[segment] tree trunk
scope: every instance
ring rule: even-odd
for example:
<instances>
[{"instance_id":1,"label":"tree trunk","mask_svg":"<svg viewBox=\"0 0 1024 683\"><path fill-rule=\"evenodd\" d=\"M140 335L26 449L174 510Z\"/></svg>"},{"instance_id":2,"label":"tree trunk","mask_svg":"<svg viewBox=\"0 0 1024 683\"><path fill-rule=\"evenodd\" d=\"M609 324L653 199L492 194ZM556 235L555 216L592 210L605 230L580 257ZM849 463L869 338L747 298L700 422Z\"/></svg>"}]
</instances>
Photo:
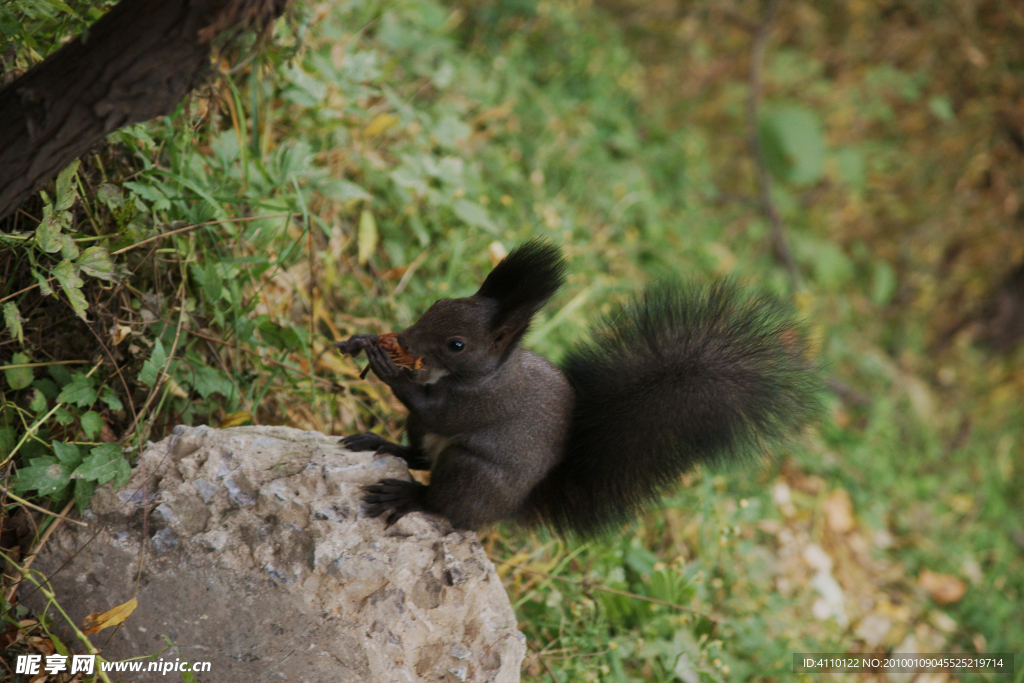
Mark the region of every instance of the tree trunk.
<instances>
[{"instance_id":1,"label":"tree trunk","mask_svg":"<svg viewBox=\"0 0 1024 683\"><path fill-rule=\"evenodd\" d=\"M194 85L209 61L211 37L219 30L257 15L267 18L278 15L285 3L271 0L123 0L84 33L0 91L0 220L11 213L53 176L113 130L168 113Z\"/></svg>"}]
</instances>

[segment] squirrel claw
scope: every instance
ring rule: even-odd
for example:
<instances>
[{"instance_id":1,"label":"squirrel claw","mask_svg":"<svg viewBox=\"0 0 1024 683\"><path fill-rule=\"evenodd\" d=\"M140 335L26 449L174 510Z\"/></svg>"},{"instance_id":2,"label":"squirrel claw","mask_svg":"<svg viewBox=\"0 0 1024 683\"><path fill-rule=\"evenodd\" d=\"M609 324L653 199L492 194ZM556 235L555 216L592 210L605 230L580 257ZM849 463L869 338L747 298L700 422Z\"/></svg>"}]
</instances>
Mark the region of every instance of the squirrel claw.
<instances>
[{"instance_id":1,"label":"squirrel claw","mask_svg":"<svg viewBox=\"0 0 1024 683\"><path fill-rule=\"evenodd\" d=\"M394 479L386 479L375 484L364 487L364 510L367 516L374 518L387 514L385 528L388 528L410 512L424 510L421 500L421 496L426 487L418 483Z\"/></svg>"},{"instance_id":2,"label":"squirrel claw","mask_svg":"<svg viewBox=\"0 0 1024 683\"><path fill-rule=\"evenodd\" d=\"M355 452L370 451L377 451L383 446L388 443L384 438L374 433L368 432L345 437L341 439L340 444L347 449Z\"/></svg>"},{"instance_id":3,"label":"squirrel claw","mask_svg":"<svg viewBox=\"0 0 1024 683\"><path fill-rule=\"evenodd\" d=\"M361 350L368 349L377 343L379 336L371 334L362 334L360 335L354 335L347 340L336 342L334 345L341 353L354 356L358 354Z\"/></svg>"}]
</instances>

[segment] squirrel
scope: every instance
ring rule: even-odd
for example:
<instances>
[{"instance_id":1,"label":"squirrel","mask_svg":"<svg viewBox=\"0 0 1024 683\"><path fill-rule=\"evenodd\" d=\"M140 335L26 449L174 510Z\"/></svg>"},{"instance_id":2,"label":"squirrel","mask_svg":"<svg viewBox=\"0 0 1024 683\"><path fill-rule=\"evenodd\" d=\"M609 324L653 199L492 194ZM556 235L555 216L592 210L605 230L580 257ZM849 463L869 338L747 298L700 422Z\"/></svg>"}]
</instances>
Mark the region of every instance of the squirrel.
<instances>
[{"instance_id":1,"label":"squirrel","mask_svg":"<svg viewBox=\"0 0 1024 683\"><path fill-rule=\"evenodd\" d=\"M364 488L364 509L370 517L384 516L388 527L413 510L446 517L455 528L473 530L504 519L527 525L545 524L562 535L594 536L626 521L678 481L681 474L696 465L740 460L761 454L807 425L819 411L820 381L808 353L806 337L783 303L770 295L747 295L732 281L720 280L704 286L666 283L652 285L594 329L590 340L570 350L560 367L519 345L535 314L563 284L566 265L558 246L536 239L519 245L494 267L474 296L436 301L415 324L396 335L399 346L424 363L416 370L397 365L375 335L359 334L335 345L342 352L354 356L364 350L374 373L409 410L406 427L409 446L393 443L372 432L342 438L347 449L399 456L413 469L430 469L430 485L390 478Z\"/></svg>"}]
</instances>

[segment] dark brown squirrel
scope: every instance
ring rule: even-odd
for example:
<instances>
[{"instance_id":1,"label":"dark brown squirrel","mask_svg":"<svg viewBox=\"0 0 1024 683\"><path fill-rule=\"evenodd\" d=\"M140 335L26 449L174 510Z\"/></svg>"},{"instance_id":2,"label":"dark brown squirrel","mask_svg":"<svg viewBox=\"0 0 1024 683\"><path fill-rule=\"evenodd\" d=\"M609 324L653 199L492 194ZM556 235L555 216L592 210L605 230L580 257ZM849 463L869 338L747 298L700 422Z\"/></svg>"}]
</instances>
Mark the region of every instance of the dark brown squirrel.
<instances>
[{"instance_id":1,"label":"dark brown squirrel","mask_svg":"<svg viewBox=\"0 0 1024 683\"><path fill-rule=\"evenodd\" d=\"M745 294L729 280L700 286L666 283L653 285L595 329L591 340L569 351L560 368L519 345L535 314L563 284L565 263L556 245L535 239L518 246L493 269L474 296L436 301L416 323L398 334L397 342L407 354L424 359L420 370L399 367L374 335L356 335L336 345L344 354L366 352L371 369L409 410L406 427L409 446L392 443L370 432L342 439L349 449L401 456L411 469L430 469L430 485L390 478L365 488L364 507L370 517L386 515L387 527L414 510L443 515L458 529L475 529L500 520L548 525L561 534L595 535L625 521L678 482L680 474L699 464L734 461L762 454L805 426L819 412L820 379L809 358L805 336L784 305L773 296Z\"/></svg>"}]
</instances>

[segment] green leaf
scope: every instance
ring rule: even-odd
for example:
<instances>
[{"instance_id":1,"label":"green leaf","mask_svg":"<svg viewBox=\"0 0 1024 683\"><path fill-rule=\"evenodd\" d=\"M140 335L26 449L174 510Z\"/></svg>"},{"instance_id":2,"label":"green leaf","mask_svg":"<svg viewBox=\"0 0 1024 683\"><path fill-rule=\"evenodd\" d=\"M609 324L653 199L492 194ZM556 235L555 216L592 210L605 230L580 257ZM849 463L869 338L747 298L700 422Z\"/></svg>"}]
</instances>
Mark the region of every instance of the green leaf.
<instances>
[{"instance_id":1,"label":"green leaf","mask_svg":"<svg viewBox=\"0 0 1024 683\"><path fill-rule=\"evenodd\" d=\"M214 393L219 393L230 401L235 399L236 390L234 384L217 369L206 366L197 366L192 376L192 386L205 400Z\"/></svg>"},{"instance_id":2,"label":"green leaf","mask_svg":"<svg viewBox=\"0 0 1024 683\"><path fill-rule=\"evenodd\" d=\"M73 238L69 235L63 234L61 238L62 240L62 245L60 251L62 258L69 259L74 259L78 257L80 253L79 249Z\"/></svg>"},{"instance_id":3,"label":"green leaf","mask_svg":"<svg viewBox=\"0 0 1024 683\"><path fill-rule=\"evenodd\" d=\"M372 195L358 185L347 180L331 178L320 181L317 186L321 193L330 198L347 204L349 201L366 200L372 200Z\"/></svg>"},{"instance_id":4,"label":"green leaf","mask_svg":"<svg viewBox=\"0 0 1024 683\"><path fill-rule=\"evenodd\" d=\"M57 398L57 402L84 407L91 406L95 401L97 397L97 392L94 386L96 381L83 373L75 372L73 376L72 382L64 386Z\"/></svg>"},{"instance_id":5,"label":"green leaf","mask_svg":"<svg viewBox=\"0 0 1024 683\"><path fill-rule=\"evenodd\" d=\"M79 513L83 513L86 509L95 489L95 484L91 481L83 479L76 479L74 489L74 497Z\"/></svg>"},{"instance_id":6,"label":"green leaf","mask_svg":"<svg viewBox=\"0 0 1024 683\"><path fill-rule=\"evenodd\" d=\"M211 259L206 263L206 267L203 271L203 289L209 303L214 303L219 300L223 287L222 281L218 273L217 264Z\"/></svg>"},{"instance_id":7,"label":"green leaf","mask_svg":"<svg viewBox=\"0 0 1024 683\"><path fill-rule=\"evenodd\" d=\"M818 182L823 176L826 147L820 118L816 112L798 105L791 105L767 110L759 124L759 130L766 163L773 174L781 180L798 185L809 185Z\"/></svg>"},{"instance_id":8,"label":"green leaf","mask_svg":"<svg viewBox=\"0 0 1024 683\"><path fill-rule=\"evenodd\" d=\"M34 388L32 391L32 399L29 403L29 410L33 411L36 415L38 415L46 410L46 394L39 390Z\"/></svg>"},{"instance_id":9,"label":"green leaf","mask_svg":"<svg viewBox=\"0 0 1024 683\"><path fill-rule=\"evenodd\" d=\"M117 283L120 279L117 274L113 263L106 248L95 246L85 250L76 262L77 266L88 275Z\"/></svg>"},{"instance_id":10,"label":"green leaf","mask_svg":"<svg viewBox=\"0 0 1024 683\"><path fill-rule=\"evenodd\" d=\"M47 456L32 459L30 466L19 468L14 484L14 491L21 493L32 491L37 491L39 496L46 496L62 492L70 482L70 474L55 457Z\"/></svg>"},{"instance_id":11,"label":"green leaf","mask_svg":"<svg viewBox=\"0 0 1024 683\"><path fill-rule=\"evenodd\" d=\"M288 327L284 327L270 320L265 319L258 324L258 328L260 332L260 336L268 343L283 351L288 351L301 346L301 339L294 329Z\"/></svg>"},{"instance_id":12,"label":"green leaf","mask_svg":"<svg viewBox=\"0 0 1024 683\"><path fill-rule=\"evenodd\" d=\"M60 388L57 383L49 379L42 378L33 382L33 386L46 396L47 398L56 399L60 391ZM70 374L67 379L70 383Z\"/></svg>"},{"instance_id":13,"label":"green leaf","mask_svg":"<svg viewBox=\"0 0 1024 683\"><path fill-rule=\"evenodd\" d=\"M47 253L55 253L61 250L63 243L63 237L61 233L61 222L58 216L54 215L50 206L46 205L44 208L44 215L40 224L36 229L35 234L36 242L39 248Z\"/></svg>"},{"instance_id":14,"label":"green leaf","mask_svg":"<svg viewBox=\"0 0 1024 683\"><path fill-rule=\"evenodd\" d=\"M6 328L12 337L16 338L20 344L24 344L22 323L23 319L18 308L14 302L10 301L4 303L3 308L3 314Z\"/></svg>"},{"instance_id":15,"label":"green leaf","mask_svg":"<svg viewBox=\"0 0 1024 683\"><path fill-rule=\"evenodd\" d=\"M4 459L11 454L18 440L17 435L13 427L9 425L0 425L0 459Z\"/></svg>"},{"instance_id":16,"label":"green leaf","mask_svg":"<svg viewBox=\"0 0 1024 683\"><path fill-rule=\"evenodd\" d=\"M873 302L879 306L887 305L895 294L897 286L897 280L895 271L889 263L884 261L880 261L875 264L872 275L871 297Z\"/></svg>"},{"instance_id":17,"label":"green leaf","mask_svg":"<svg viewBox=\"0 0 1024 683\"><path fill-rule=\"evenodd\" d=\"M53 275L59 282L73 309L82 319L86 320L85 312L88 307L88 303L81 291L84 282L79 276L77 269L70 260L64 259L52 271Z\"/></svg>"},{"instance_id":18,"label":"green leaf","mask_svg":"<svg viewBox=\"0 0 1024 683\"><path fill-rule=\"evenodd\" d=\"M29 408L38 415L47 409L48 403L45 395L39 388L33 388L33 397L29 404Z\"/></svg>"},{"instance_id":19,"label":"green leaf","mask_svg":"<svg viewBox=\"0 0 1024 683\"><path fill-rule=\"evenodd\" d=\"M73 380L72 372L62 365L56 364L48 366L47 370L51 377L60 385L65 385L71 383Z\"/></svg>"},{"instance_id":20,"label":"green leaf","mask_svg":"<svg viewBox=\"0 0 1024 683\"><path fill-rule=\"evenodd\" d=\"M114 209L121 207L124 202L122 189L110 183L102 183L97 191L97 198L109 208Z\"/></svg>"},{"instance_id":21,"label":"green leaf","mask_svg":"<svg viewBox=\"0 0 1024 683\"><path fill-rule=\"evenodd\" d=\"M90 453L74 471L72 476L101 484L113 480L115 487L125 484L130 476L130 466L126 458L122 454L120 446L108 443L91 448Z\"/></svg>"},{"instance_id":22,"label":"green leaf","mask_svg":"<svg viewBox=\"0 0 1024 683\"><path fill-rule=\"evenodd\" d=\"M170 202L164 194L156 187L150 184L139 182L128 181L123 183L123 186L128 189L134 194L151 204L154 210L159 211L164 211L171 208Z\"/></svg>"},{"instance_id":23,"label":"green leaf","mask_svg":"<svg viewBox=\"0 0 1024 683\"><path fill-rule=\"evenodd\" d=\"M486 209L485 209L477 203L464 199L459 199L454 202L452 206L454 213L467 224L472 227L479 227L493 234L498 234L498 228L491 219Z\"/></svg>"},{"instance_id":24,"label":"green leaf","mask_svg":"<svg viewBox=\"0 0 1024 683\"><path fill-rule=\"evenodd\" d=\"M56 457L68 471L72 471L76 467L82 462L81 454L77 446L72 443L65 443L57 441L52 441L51 444Z\"/></svg>"},{"instance_id":25,"label":"green leaf","mask_svg":"<svg viewBox=\"0 0 1024 683\"><path fill-rule=\"evenodd\" d=\"M24 367L20 368L4 368L5 377L11 389L16 391L30 386L34 378L33 368L29 367ZM31 361L26 354L18 352L13 354L10 365L20 365L27 364Z\"/></svg>"},{"instance_id":26,"label":"green leaf","mask_svg":"<svg viewBox=\"0 0 1024 683\"><path fill-rule=\"evenodd\" d=\"M851 147L845 147L835 152L835 161L841 177L842 181L849 186L856 189L863 189L865 184L865 172L863 155L858 148Z\"/></svg>"},{"instance_id":27,"label":"green leaf","mask_svg":"<svg viewBox=\"0 0 1024 683\"><path fill-rule=\"evenodd\" d=\"M90 410L85 413L80 417L80 421L83 431L89 440L95 441L102 429L103 425L103 421L101 417L97 412Z\"/></svg>"},{"instance_id":28,"label":"green leaf","mask_svg":"<svg viewBox=\"0 0 1024 683\"><path fill-rule=\"evenodd\" d=\"M108 406L111 410L118 411L125 409L117 393L107 385L104 385L100 393L100 400Z\"/></svg>"},{"instance_id":29,"label":"green leaf","mask_svg":"<svg viewBox=\"0 0 1024 683\"><path fill-rule=\"evenodd\" d=\"M148 386L154 387L160 374L163 371L167 361L166 353L159 338L154 344L153 350L149 359L145 361L139 375L139 380Z\"/></svg>"},{"instance_id":30,"label":"green leaf","mask_svg":"<svg viewBox=\"0 0 1024 683\"><path fill-rule=\"evenodd\" d=\"M54 418L61 426L67 426L75 421L75 417L72 413L62 406L60 406L54 413Z\"/></svg>"},{"instance_id":31,"label":"green leaf","mask_svg":"<svg viewBox=\"0 0 1024 683\"><path fill-rule=\"evenodd\" d=\"M31 273L37 281L41 292L45 296L53 296L54 292L50 286L48 279L41 274L36 269L32 268Z\"/></svg>"},{"instance_id":32,"label":"green leaf","mask_svg":"<svg viewBox=\"0 0 1024 683\"><path fill-rule=\"evenodd\" d=\"M378 240L378 233L374 214L368 209L364 209L361 213L359 223L357 239L358 245L358 263L361 265L365 264L376 249Z\"/></svg>"},{"instance_id":33,"label":"green leaf","mask_svg":"<svg viewBox=\"0 0 1024 683\"><path fill-rule=\"evenodd\" d=\"M74 177L80 165L80 160L75 160L58 175L56 182L56 211L64 211L70 208L77 196L77 192L74 186Z\"/></svg>"}]
</instances>

